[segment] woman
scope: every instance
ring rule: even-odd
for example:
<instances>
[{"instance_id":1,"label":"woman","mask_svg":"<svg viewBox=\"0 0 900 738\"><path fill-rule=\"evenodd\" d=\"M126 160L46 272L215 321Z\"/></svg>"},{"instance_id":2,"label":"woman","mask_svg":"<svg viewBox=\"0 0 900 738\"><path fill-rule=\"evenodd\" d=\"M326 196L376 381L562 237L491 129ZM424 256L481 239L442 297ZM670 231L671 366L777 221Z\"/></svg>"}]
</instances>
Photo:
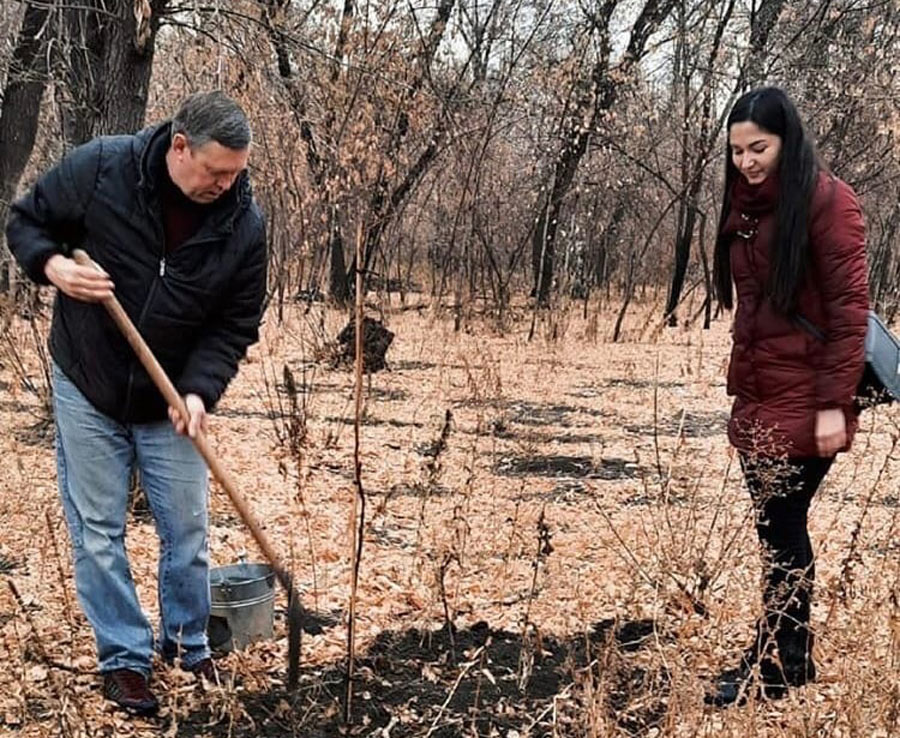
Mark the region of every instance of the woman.
<instances>
[{"instance_id":1,"label":"woman","mask_svg":"<svg viewBox=\"0 0 900 738\"><path fill-rule=\"evenodd\" d=\"M764 697L782 697L790 686L799 686L815 679L809 623L814 567L813 555L807 531L807 512L812 498L839 451L848 451L857 427L854 394L862 372L868 305L867 274L863 218L853 189L823 169L793 103L782 90L770 87L750 91L737 101L727 121L726 179L714 264L717 293L722 306L733 307L732 279L737 293L732 352L727 381L728 394L735 397L729 428L729 440L738 449L746 482L752 496L765 567L764 613L757 623L756 636L736 667L723 672L706 702L722 706L745 700L751 685Z\"/></svg>"}]
</instances>

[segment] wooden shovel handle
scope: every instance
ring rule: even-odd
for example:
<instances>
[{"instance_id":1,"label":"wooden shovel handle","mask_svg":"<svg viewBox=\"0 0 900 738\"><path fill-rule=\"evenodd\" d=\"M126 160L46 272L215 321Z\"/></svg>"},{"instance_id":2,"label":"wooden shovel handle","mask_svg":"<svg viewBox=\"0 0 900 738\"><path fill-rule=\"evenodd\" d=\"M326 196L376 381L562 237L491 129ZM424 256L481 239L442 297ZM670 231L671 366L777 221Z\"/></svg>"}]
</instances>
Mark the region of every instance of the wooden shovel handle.
<instances>
[{"instance_id":1,"label":"wooden shovel handle","mask_svg":"<svg viewBox=\"0 0 900 738\"><path fill-rule=\"evenodd\" d=\"M244 499L238 491L233 479L214 452L206 436L198 429L196 436L191 439L200 454L207 464L213 476L225 490L265 557L271 565L282 586L293 596L292 579ZM168 404L176 409L187 422L189 415L185 402L114 295L102 301L104 306L127 340ZM79 265L99 268L86 252L76 248L73 253L73 258Z\"/></svg>"}]
</instances>

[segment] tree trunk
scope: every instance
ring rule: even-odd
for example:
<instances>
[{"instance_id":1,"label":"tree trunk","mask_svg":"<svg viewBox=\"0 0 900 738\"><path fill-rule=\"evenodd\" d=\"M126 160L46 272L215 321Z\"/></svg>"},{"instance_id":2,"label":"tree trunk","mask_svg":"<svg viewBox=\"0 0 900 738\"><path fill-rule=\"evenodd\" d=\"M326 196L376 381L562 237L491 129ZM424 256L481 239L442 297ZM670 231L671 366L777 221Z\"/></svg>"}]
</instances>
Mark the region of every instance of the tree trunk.
<instances>
[{"instance_id":1,"label":"tree trunk","mask_svg":"<svg viewBox=\"0 0 900 738\"><path fill-rule=\"evenodd\" d=\"M355 277L347 276L342 226L330 181L337 173L336 162L325 153L320 155L315 126L309 117L301 79L295 73L286 41L287 35L281 31L289 3L285 0L260 0L269 38L275 52L279 76L283 83L306 150L306 159L313 186L319 193L322 209L326 213L327 227L323 237L323 247L329 256L329 297L342 307L349 302ZM356 7L355 0L344 0L339 30L332 55L330 79L333 84L340 78ZM328 152L335 111L328 112L328 118L318 130L325 141L322 152Z\"/></svg>"},{"instance_id":2,"label":"tree trunk","mask_svg":"<svg viewBox=\"0 0 900 738\"><path fill-rule=\"evenodd\" d=\"M382 236L399 209L437 158L449 124L450 114L443 111L431 134L429 142L400 181L392 188L385 173L387 169L382 166L373 187L368 209L363 272L363 286L367 284L373 257L381 242ZM436 14L416 56L419 72L401 98L390 136L385 148L388 157L394 159L407 135L409 128L409 113L419 92L431 74L431 65L444 34L456 0L439 0ZM346 275L347 284L355 284L356 259L355 254ZM444 107L448 107L455 93L451 90L447 95Z\"/></svg>"},{"instance_id":3,"label":"tree trunk","mask_svg":"<svg viewBox=\"0 0 900 738\"><path fill-rule=\"evenodd\" d=\"M88 0L84 4L67 9L64 14L65 38L62 61L67 89L59 90L65 140L69 146L75 146L99 135L135 132L143 126L157 32L160 24L160 17L169 0L115 0Z\"/></svg>"},{"instance_id":4,"label":"tree trunk","mask_svg":"<svg viewBox=\"0 0 900 738\"><path fill-rule=\"evenodd\" d=\"M734 0L730 0L719 19L701 85L704 90L700 112L701 125L695 152L692 158L689 149L688 127L691 120L696 114L691 105L691 79L695 70L687 68L687 62L683 61L683 97L682 180L683 196L679 208L675 244L675 264L665 309L665 317L669 327L677 324L677 310L687 271L699 205L699 195L715 140L725 118L720 116L716 125L713 125L714 88L714 77L716 59L735 5Z\"/></svg>"},{"instance_id":5,"label":"tree trunk","mask_svg":"<svg viewBox=\"0 0 900 738\"><path fill-rule=\"evenodd\" d=\"M679 302L685 279L690 255L690 249L693 238L697 212L695 206L700 179L698 175L697 184L681 203L678 221L678 230L675 243L675 261L673 277L668 296L665 312L666 320L669 326L677 326L677 319L676 310Z\"/></svg>"},{"instance_id":6,"label":"tree trunk","mask_svg":"<svg viewBox=\"0 0 900 738\"><path fill-rule=\"evenodd\" d=\"M46 56L41 32L48 20L48 7L27 4L13 53L0 109L0 291L7 292L10 288L14 273L13 263L5 248L5 226L9 203L13 198L34 145L39 120L40 104L47 81Z\"/></svg>"},{"instance_id":7,"label":"tree trunk","mask_svg":"<svg viewBox=\"0 0 900 738\"><path fill-rule=\"evenodd\" d=\"M587 149L589 138L600 115L611 109L616 100L620 87L628 77L632 68L644 54L649 37L670 12L675 0L647 0L631 30L628 45L622 60L613 73L609 66L609 26L617 1L607 0L592 20L602 35L600 60L593 67L591 82L593 106L586 108L583 101L577 107L569 122L566 141L554 164L550 194L542 200L532 236L532 262L534 269L534 293L540 306L547 304L554 276L555 238L562 204L570 189L579 165ZM589 117L589 123L585 126L584 117Z\"/></svg>"},{"instance_id":8,"label":"tree trunk","mask_svg":"<svg viewBox=\"0 0 900 738\"><path fill-rule=\"evenodd\" d=\"M350 273L347 272L344 250L344 242L336 208L332 206L329 218L329 232L330 268L329 295L338 305L344 306L348 304L352 294L355 275L351 278Z\"/></svg>"},{"instance_id":9,"label":"tree trunk","mask_svg":"<svg viewBox=\"0 0 900 738\"><path fill-rule=\"evenodd\" d=\"M611 262L611 255L620 235L621 227L627 213L627 198L621 195L617 200L609 220L600 240L599 247L592 258L592 284L600 288L609 287L609 276L615 267Z\"/></svg>"},{"instance_id":10,"label":"tree trunk","mask_svg":"<svg viewBox=\"0 0 900 738\"><path fill-rule=\"evenodd\" d=\"M742 89L746 89L760 84L766 79L765 66L769 37L786 3L785 0L763 0L751 20L750 43L750 55L741 79Z\"/></svg>"},{"instance_id":11,"label":"tree trunk","mask_svg":"<svg viewBox=\"0 0 900 738\"><path fill-rule=\"evenodd\" d=\"M547 305L554 275L554 269L557 229L562 203L570 188L579 164L587 148L589 137L588 131L580 131L560 153L554 168L553 182L550 194L541 210L532 238L532 265L534 270L535 292L539 304Z\"/></svg>"}]
</instances>

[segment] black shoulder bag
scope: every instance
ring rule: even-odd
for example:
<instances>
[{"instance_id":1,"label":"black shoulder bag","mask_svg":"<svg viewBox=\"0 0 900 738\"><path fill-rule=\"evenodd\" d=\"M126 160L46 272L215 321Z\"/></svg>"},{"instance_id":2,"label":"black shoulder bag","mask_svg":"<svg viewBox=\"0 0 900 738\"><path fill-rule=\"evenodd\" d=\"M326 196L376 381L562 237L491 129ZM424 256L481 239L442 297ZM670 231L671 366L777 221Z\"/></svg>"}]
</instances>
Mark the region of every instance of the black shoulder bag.
<instances>
[{"instance_id":1,"label":"black shoulder bag","mask_svg":"<svg viewBox=\"0 0 900 738\"><path fill-rule=\"evenodd\" d=\"M893 335L878 315L874 311L869 311L864 354L864 370L856 392L856 402L859 409L881 404L888 404L900 399L900 339ZM819 328L804 317L799 314L794 317L798 325L820 341L826 341L827 337Z\"/></svg>"}]
</instances>

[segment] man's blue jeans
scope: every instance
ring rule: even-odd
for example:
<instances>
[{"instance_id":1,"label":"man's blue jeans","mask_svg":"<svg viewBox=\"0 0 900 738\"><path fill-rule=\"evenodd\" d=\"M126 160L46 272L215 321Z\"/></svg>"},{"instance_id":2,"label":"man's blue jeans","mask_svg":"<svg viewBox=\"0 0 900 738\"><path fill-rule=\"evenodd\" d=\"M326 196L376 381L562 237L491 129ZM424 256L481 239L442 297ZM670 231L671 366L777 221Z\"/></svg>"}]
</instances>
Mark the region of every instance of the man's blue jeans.
<instances>
[{"instance_id":1,"label":"man's blue jeans","mask_svg":"<svg viewBox=\"0 0 900 738\"><path fill-rule=\"evenodd\" d=\"M207 522L208 473L204 462L187 437L176 434L170 422L124 425L97 411L57 366L53 365L53 398L57 429L58 483L72 544L77 595L95 634L100 672L126 668L149 674L154 645L153 630L139 604L125 551L125 526L131 469L136 466L156 523L160 543L158 589L161 618L158 648L168 660L180 653L182 666L187 669L209 655L206 627L210 609Z\"/></svg>"}]
</instances>

